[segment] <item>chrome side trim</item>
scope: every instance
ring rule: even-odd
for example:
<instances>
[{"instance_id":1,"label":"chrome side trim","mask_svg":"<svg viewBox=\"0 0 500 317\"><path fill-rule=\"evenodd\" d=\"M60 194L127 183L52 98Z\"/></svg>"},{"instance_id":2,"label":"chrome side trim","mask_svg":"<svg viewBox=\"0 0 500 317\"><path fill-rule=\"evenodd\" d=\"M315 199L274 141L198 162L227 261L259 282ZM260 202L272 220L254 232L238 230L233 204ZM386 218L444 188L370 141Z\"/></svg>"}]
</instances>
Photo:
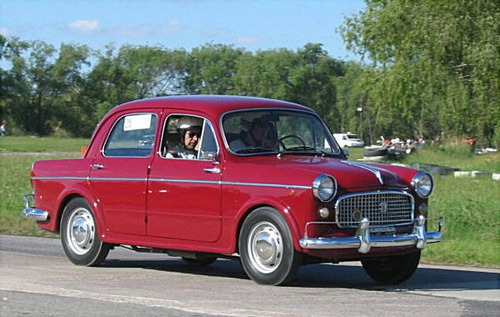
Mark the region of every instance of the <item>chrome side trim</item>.
<instances>
[{"instance_id":1,"label":"chrome side trim","mask_svg":"<svg viewBox=\"0 0 500 317\"><path fill-rule=\"evenodd\" d=\"M439 231L427 232L425 228L425 217L420 216L417 220L412 233L408 234L392 235L372 235L369 227L370 223L367 218L363 218L360 222L355 235L351 237L332 237L324 238L320 237L316 238L308 238L307 235L299 240L301 247L305 249L358 249L358 252L364 254L368 253L372 247L385 247L408 246L414 245L417 249L421 250L425 248L428 243L433 243L440 242L442 237L441 231L442 223L440 223Z\"/></svg>"},{"instance_id":2,"label":"chrome side trim","mask_svg":"<svg viewBox=\"0 0 500 317\"><path fill-rule=\"evenodd\" d=\"M204 184L229 185L240 186L267 187L276 188L295 189L308 190L312 189L312 186L297 185L289 184L256 183L248 182L241 182L219 181L195 180L177 179L157 178L153 178L149 179L145 178L132 178L96 177L32 177L33 180L78 180L101 181L143 181L173 183L181 183Z\"/></svg>"},{"instance_id":3,"label":"chrome side trim","mask_svg":"<svg viewBox=\"0 0 500 317\"><path fill-rule=\"evenodd\" d=\"M122 177L124 178L112 177L89 177L89 181L115 181L119 182L128 181L134 181L145 182L149 179L145 178L128 178Z\"/></svg>"},{"instance_id":4,"label":"chrome side trim","mask_svg":"<svg viewBox=\"0 0 500 317\"><path fill-rule=\"evenodd\" d=\"M45 176L35 176L30 179L35 180L86 180L89 178L85 177L66 176L64 177L46 176Z\"/></svg>"},{"instance_id":5,"label":"chrome side trim","mask_svg":"<svg viewBox=\"0 0 500 317\"><path fill-rule=\"evenodd\" d=\"M166 179L156 178L152 178L148 180L151 182L155 182L172 183L180 183L199 184L207 184L220 185L221 182L219 181L196 180L173 179Z\"/></svg>"},{"instance_id":6,"label":"chrome side trim","mask_svg":"<svg viewBox=\"0 0 500 317\"><path fill-rule=\"evenodd\" d=\"M283 184L260 183L242 182L215 181L195 180L173 179L165 179L153 178L148 181L154 182L177 183L182 183L205 184L229 185L238 186L242 186L265 187L277 188L294 189L299 189L308 190L313 188L310 186L295 185Z\"/></svg>"},{"instance_id":7,"label":"chrome side trim","mask_svg":"<svg viewBox=\"0 0 500 317\"><path fill-rule=\"evenodd\" d=\"M292 189L299 189L308 190L312 189L312 186L297 185L285 184L277 184L265 183L235 182L220 182L224 185L248 186L263 187L281 188Z\"/></svg>"}]
</instances>

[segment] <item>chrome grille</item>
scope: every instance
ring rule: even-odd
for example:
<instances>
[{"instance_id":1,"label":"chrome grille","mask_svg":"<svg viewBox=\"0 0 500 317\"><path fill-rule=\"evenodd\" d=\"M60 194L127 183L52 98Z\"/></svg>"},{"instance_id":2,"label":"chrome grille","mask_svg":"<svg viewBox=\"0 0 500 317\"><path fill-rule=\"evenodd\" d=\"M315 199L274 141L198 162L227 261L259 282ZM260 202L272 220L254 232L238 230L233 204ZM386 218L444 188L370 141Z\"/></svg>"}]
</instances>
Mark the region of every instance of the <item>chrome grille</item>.
<instances>
[{"instance_id":1,"label":"chrome grille","mask_svg":"<svg viewBox=\"0 0 500 317\"><path fill-rule=\"evenodd\" d=\"M339 227L357 227L362 218L368 218L371 226L402 225L412 223L414 211L414 204L413 197L409 194L401 192L386 191L384 192L373 192L354 194L350 194L342 196L338 199L335 205L336 217L336 221Z\"/></svg>"}]
</instances>

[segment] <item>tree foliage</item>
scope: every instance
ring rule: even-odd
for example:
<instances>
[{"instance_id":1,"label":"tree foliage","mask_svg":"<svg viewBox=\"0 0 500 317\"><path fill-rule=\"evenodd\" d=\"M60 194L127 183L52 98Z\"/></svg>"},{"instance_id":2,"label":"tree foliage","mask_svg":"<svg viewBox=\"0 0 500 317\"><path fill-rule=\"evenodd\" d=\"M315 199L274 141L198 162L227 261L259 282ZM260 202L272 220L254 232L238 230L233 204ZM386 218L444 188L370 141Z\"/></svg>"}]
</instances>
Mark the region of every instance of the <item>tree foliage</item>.
<instances>
[{"instance_id":1,"label":"tree foliage","mask_svg":"<svg viewBox=\"0 0 500 317\"><path fill-rule=\"evenodd\" d=\"M135 99L176 94L221 94L248 95L280 99L305 104L318 112L335 132L357 131L368 143L374 143L379 136L409 138L432 138L437 136L476 137L483 146L500 146L500 4L497 0L421 1L387 0L366 0L366 10L346 19L340 30L348 48L362 56L365 62L345 62L331 58L319 43L310 43L297 50L281 49L252 52L222 44L206 44L189 51L168 49L158 46L107 46L103 52L94 51L83 45L64 44L58 49L40 41L27 42L19 39L0 36L0 120L9 120L9 127L17 129L19 133L43 135L61 133L77 136L89 136L100 118L115 105Z\"/></svg>"},{"instance_id":2,"label":"tree foliage","mask_svg":"<svg viewBox=\"0 0 500 317\"><path fill-rule=\"evenodd\" d=\"M391 118L399 117L400 125L394 126L394 132L429 137L440 134L480 138L485 145L499 144L500 139L500 3L495 0L423 1L384 0L367 0L367 9L356 16L347 19L341 30L348 47L371 61L374 65L361 76L376 79L368 83L376 85L365 88L374 92L368 95L370 106L383 115L374 124L381 124L380 119L389 114Z\"/></svg>"}]
</instances>

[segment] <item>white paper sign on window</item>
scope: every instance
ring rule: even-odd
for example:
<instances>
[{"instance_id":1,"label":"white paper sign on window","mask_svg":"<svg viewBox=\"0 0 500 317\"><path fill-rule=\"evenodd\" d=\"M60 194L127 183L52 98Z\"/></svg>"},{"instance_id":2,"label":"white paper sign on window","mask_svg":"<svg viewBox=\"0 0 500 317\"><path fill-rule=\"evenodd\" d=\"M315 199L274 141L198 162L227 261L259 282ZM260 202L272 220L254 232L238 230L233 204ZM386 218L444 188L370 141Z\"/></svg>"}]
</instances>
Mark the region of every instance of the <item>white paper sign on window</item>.
<instances>
[{"instance_id":1,"label":"white paper sign on window","mask_svg":"<svg viewBox=\"0 0 500 317\"><path fill-rule=\"evenodd\" d=\"M140 114L142 115L137 115L129 116L125 117L124 127L124 131L128 131L146 129L150 129L151 125L152 114Z\"/></svg>"}]
</instances>

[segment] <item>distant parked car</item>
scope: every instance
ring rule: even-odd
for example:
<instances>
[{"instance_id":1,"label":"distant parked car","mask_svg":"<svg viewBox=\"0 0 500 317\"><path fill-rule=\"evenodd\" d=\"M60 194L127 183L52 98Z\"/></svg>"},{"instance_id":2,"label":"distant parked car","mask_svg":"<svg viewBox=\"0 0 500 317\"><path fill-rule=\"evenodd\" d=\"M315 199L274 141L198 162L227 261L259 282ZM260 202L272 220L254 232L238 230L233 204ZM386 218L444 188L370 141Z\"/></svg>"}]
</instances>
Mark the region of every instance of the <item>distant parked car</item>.
<instances>
[{"instance_id":1,"label":"distant parked car","mask_svg":"<svg viewBox=\"0 0 500 317\"><path fill-rule=\"evenodd\" d=\"M363 147L364 145L364 141L359 138L358 135L349 132L347 133L335 133L333 134L337 142L342 148L347 147Z\"/></svg>"},{"instance_id":2,"label":"distant parked car","mask_svg":"<svg viewBox=\"0 0 500 317\"><path fill-rule=\"evenodd\" d=\"M99 123L82 158L34 162L31 171L32 196L25 195L26 208L22 211L26 217L37 221L39 227L60 234L65 255L76 265L98 266L113 248L120 246L142 252L161 252L181 257L188 263L208 265L220 257L240 259L245 271L251 279L262 284L283 285L292 280L301 264L349 261L360 261L366 271L376 282L398 284L413 275L419 263L421 251L427 244L441 241L441 231L428 231L428 198L433 190L433 181L430 175L415 169L382 164L364 164L348 161L320 116L305 106L277 100L231 96L179 96L134 101L113 108Z\"/></svg>"}]
</instances>

